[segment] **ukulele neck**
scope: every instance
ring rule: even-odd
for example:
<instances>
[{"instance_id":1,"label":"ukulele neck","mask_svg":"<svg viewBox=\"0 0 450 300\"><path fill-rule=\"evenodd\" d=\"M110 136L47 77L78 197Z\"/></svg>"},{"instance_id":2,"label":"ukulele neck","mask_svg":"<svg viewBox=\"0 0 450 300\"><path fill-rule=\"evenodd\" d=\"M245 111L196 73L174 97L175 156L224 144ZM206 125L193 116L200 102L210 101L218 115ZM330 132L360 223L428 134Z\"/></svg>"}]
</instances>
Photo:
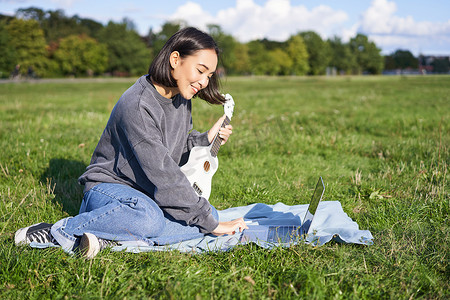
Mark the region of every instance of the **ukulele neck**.
<instances>
[{"instance_id":1,"label":"ukulele neck","mask_svg":"<svg viewBox=\"0 0 450 300\"><path fill-rule=\"evenodd\" d=\"M210 152L212 157L216 157L221 145L223 139L219 136L219 133L217 133L211 145L211 149ZM221 126L221 127L225 127L225 126L230 124L230 120L228 116L226 116Z\"/></svg>"}]
</instances>

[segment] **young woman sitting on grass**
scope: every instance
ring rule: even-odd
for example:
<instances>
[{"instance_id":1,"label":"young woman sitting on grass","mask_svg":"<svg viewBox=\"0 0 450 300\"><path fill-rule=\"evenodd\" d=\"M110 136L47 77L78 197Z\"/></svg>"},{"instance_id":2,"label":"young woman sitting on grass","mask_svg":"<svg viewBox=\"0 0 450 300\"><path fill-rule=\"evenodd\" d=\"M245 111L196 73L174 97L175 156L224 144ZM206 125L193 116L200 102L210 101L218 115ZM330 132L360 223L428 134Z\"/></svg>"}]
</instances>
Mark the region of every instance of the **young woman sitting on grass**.
<instances>
[{"instance_id":1,"label":"young woman sitting on grass","mask_svg":"<svg viewBox=\"0 0 450 300\"><path fill-rule=\"evenodd\" d=\"M110 118L94 152L90 164L78 181L85 186L84 197L78 215L60 220L54 224L42 223L19 229L15 235L15 244L41 243L49 246L58 245L71 254L77 250L90 259L101 250L125 241L134 241L140 245L165 245L199 237L209 233L216 235L232 234L247 228L242 218L227 222L219 222L216 209L204 198L198 196L180 168L193 146L208 146L217 133L226 142L232 133L232 125L220 128L224 118L220 118L209 131L202 133L192 130L191 99L196 96L214 104L221 104L226 100L219 92L218 79L215 72L217 66L219 49L213 39L207 34L194 28L184 28L170 38L150 65L149 74L141 77L123 94L111 112Z\"/></svg>"}]
</instances>

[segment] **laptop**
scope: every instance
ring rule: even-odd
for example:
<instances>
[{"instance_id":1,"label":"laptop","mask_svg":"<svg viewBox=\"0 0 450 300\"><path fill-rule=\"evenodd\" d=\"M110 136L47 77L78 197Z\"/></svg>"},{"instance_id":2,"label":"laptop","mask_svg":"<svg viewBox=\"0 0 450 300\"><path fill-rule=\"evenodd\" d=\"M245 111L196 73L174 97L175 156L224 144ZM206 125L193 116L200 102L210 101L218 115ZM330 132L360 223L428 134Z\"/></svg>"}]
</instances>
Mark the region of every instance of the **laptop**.
<instances>
[{"instance_id":1,"label":"laptop","mask_svg":"<svg viewBox=\"0 0 450 300\"><path fill-rule=\"evenodd\" d=\"M323 196L325 189L324 183L322 177L319 178L301 226L291 225L254 225L248 224L248 229L243 230L240 240L242 243L255 242L284 243L289 243L294 241L300 237L304 237L311 232L311 225L318 206Z\"/></svg>"}]
</instances>

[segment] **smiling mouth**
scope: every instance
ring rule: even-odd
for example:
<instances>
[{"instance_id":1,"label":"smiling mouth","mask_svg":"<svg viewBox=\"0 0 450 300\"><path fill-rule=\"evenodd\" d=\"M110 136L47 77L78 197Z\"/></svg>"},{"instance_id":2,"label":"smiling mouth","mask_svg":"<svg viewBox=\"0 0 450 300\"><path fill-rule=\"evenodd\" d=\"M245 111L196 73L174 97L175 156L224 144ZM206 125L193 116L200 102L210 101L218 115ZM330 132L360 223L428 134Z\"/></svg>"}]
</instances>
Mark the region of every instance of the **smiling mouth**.
<instances>
[{"instance_id":1,"label":"smiling mouth","mask_svg":"<svg viewBox=\"0 0 450 300\"><path fill-rule=\"evenodd\" d=\"M196 93L200 90L196 88L197 87L191 86L195 93Z\"/></svg>"}]
</instances>

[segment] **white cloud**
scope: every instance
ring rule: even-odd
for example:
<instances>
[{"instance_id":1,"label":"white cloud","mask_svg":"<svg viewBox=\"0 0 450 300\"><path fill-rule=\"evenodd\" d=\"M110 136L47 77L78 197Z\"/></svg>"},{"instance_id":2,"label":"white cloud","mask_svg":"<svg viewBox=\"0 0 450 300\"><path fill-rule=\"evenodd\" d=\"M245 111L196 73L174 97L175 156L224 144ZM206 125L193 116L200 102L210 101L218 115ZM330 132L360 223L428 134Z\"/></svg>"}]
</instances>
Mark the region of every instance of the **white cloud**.
<instances>
[{"instance_id":1,"label":"white cloud","mask_svg":"<svg viewBox=\"0 0 450 300\"><path fill-rule=\"evenodd\" d=\"M206 11L198 0L187 0L183 5L179 6L172 15L146 16L147 19L162 20L184 20L190 25L206 30L206 24L219 24L223 30L243 42L258 39L267 38L271 40L284 41L292 35L302 31L312 30L320 34L324 38L330 38L337 34L346 43L358 33L366 34L386 55L398 49L408 49L417 55L421 52L428 53L448 53L450 48L450 20L440 22L430 21L419 21L411 16L399 16L396 0L372 0L365 11L361 12L360 17L356 22L350 23L348 13L343 10L335 9L326 5L319 5L309 8L303 5L296 5L289 0L268 0L263 2L252 0L236 0L236 5L213 13ZM153 25L153 29L159 31L159 26ZM75 1L73 0L58 0L62 1Z\"/></svg>"},{"instance_id":2,"label":"white cloud","mask_svg":"<svg viewBox=\"0 0 450 300\"><path fill-rule=\"evenodd\" d=\"M188 1L188 2L178 8L169 18L169 20L176 21L182 20L188 22L189 25L195 26L200 28L205 29L207 24L211 23L213 21L213 17L208 13L197 3L192 2Z\"/></svg>"},{"instance_id":3,"label":"white cloud","mask_svg":"<svg viewBox=\"0 0 450 300\"><path fill-rule=\"evenodd\" d=\"M189 2L179 7L175 13L169 17L170 20L185 20L190 25L205 29L206 25L212 23L220 25L223 30L231 34L243 42L255 39L263 38L267 38L272 40L283 41L287 39L292 35L302 31L313 30L325 37L333 36L348 18L347 12L339 10L334 10L328 6L324 5L320 5L309 10L303 5L293 6L289 0L269 0L263 5L256 4L253 0L236 0L236 6L218 11L215 17L204 10L199 4L193 2Z\"/></svg>"},{"instance_id":4,"label":"white cloud","mask_svg":"<svg viewBox=\"0 0 450 300\"><path fill-rule=\"evenodd\" d=\"M341 34L337 34L338 37L341 37L342 41L345 42L349 42L350 39L354 37L355 37L358 32L359 24L355 24L348 28L343 28L340 33Z\"/></svg>"},{"instance_id":5,"label":"white cloud","mask_svg":"<svg viewBox=\"0 0 450 300\"><path fill-rule=\"evenodd\" d=\"M384 0L374 0L369 8L362 15L361 25L360 29L364 32L371 34L405 35L416 36L425 36L446 35L450 35L450 20L445 23L432 22L428 21L418 22L411 16L403 17L399 17L395 15L397 8L396 4L392 1Z\"/></svg>"},{"instance_id":6,"label":"white cloud","mask_svg":"<svg viewBox=\"0 0 450 300\"><path fill-rule=\"evenodd\" d=\"M65 8L68 7L72 6L73 3L77 1L78 0L51 0L51 2L55 3L57 5Z\"/></svg>"},{"instance_id":7,"label":"white cloud","mask_svg":"<svg viewBox=\"0 0 450 300\"><path fill-rule=\"evenodd\" d=\"M432 43L442 50L447 48L450 42L450 19L446 22L416 21L412 16L400 17L396 15L397 10L397 6L395 2L386 0L373 0L370 7L363 13L357 27L357 31L368 35L376 44L387 52L391 52L398 48L409 49L417 54L428 47Z\"/></svg>"},{"instance_id":8,"label":"white cloud","mask_svg":"<svg viewBox=\"0 0 450 300\"><path fill-rule=\"evenodd\" d=\"M391 26L390 21L392 15L397 9L397 5L393 2L389 2L385 0L374 0L371 5L366 11L362 13L361 20L361 29L366 32L377 33L385 33L391 30Z\"/></svg>"}]
</instances>

